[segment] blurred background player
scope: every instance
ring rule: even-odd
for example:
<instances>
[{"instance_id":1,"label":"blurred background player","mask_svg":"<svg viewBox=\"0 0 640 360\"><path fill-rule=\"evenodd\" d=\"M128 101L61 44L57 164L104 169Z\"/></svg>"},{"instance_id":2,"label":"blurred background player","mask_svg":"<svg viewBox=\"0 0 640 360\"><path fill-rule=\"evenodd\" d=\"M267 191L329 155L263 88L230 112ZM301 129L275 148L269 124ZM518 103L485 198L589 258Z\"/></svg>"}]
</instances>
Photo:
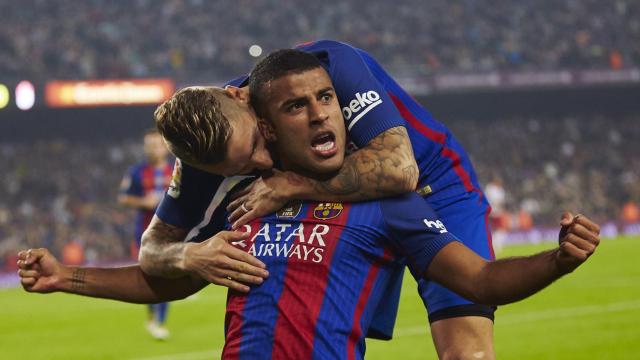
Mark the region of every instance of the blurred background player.
<instances>
[{"instance_id":1,"label":"blurred background player","mask_svg":"<svg viewBox=\"0 0 640 360\"><path fill-rule=\"evenodd\" d=\"M171 180L173 169L172 163L168 159L169 153L161 136L155 129L148 129L144 136L144 148L145 160L130 168L121 182L121 192L118 197L119 204L138 210L135 222L135 243L131 243L131 256L136 259L140 247L142 234L149 224L161 199ZM155 339L164 340L168 338L169 332L165 326L169 303L148 304L148 319L146 328Z\"/></svg>"}]
</instances>

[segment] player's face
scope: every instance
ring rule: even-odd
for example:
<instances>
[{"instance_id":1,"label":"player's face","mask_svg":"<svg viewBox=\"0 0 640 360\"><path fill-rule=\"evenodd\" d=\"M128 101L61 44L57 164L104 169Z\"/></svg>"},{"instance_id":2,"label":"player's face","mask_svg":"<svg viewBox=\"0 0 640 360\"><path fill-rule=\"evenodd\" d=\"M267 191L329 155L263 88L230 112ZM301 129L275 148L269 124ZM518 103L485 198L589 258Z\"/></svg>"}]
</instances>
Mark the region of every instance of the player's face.
<instances>
[{"instance_id":1,"label":"player's face","mask_svg":"<svg viewBox=\"0 0 640 360\"><path fill-rule=\"evenodd\" d=\"M144 136L144 151L145 155L149 162L153 163L164 160L168 156L169 152L162 137L159 133L151 133Z\"/></svg>"},{"instance_id":2,"label":"player's face","mask_svg":"<svg viewBox=\"0 0 640 360\"><path fill-rule=\"evenodd\" d=\"M258 128L257 119L254 112L245 102L239 103L238 109L234 109L233 113L226 114L229 120L232 131L231 135L227 143L227 156L223 162L214 164L189 164L201 170L220 175L227 176L241 175L250 173L256 170L264 170L269 169L273 166L273 162L269 153L266 147L264 139Z\"/></svg>"},{"instance_id":3,"label":"player's face","mask_svg":"<svg viewBox=\"0 0 640 360\"><path fill-rule=\"evenodd\" d=\"M339 170L343 163L344 157L346 136L342 115L331 80L323 68L318 68L298 74L292 74L272 81L266 94L267 98L267 111L269 118L266 128L265 134L269 141L276 141L275 147L283 167L310 176L326 175Z\"/></svg>"}]
</instances>

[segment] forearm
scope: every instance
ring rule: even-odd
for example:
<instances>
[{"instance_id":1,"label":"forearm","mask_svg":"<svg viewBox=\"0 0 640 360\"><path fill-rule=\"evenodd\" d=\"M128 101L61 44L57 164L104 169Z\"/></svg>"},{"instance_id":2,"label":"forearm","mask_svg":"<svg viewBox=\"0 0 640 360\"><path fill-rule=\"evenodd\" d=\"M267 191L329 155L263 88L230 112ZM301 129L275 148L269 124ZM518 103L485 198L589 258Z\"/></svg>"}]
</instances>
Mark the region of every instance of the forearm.
<instances>
[{"instance_id":1,"label":"forearm","mask_svg":"<svg viewBox=\"0 0 640 360\"><path fill-rule=\"evenodd\" d=\"M62 267L60 276L55 286L57 291L93 297L117 300L134 303L155 303L181 299L196 292L204 286L204 282L194 280L188 277L176 279L167 279L154 277L144 274L138 265L119 268L98 268Z\"/></svg>"},{"instance_id":2,"label":"forearm","mask_svg":"<svg viewBox=\"0 0 640 360\"><path fill-rule=\"evenodd\" d=\"M493 261L486 261L460 243L451 243L441 250L432 262L426 272L426 277L440 283L470 300L480 304L499 305L519 301L541 290L566 273L559 269L556 262L556 249L531 256L510 258Z\"/></svg>"},{"instance_id":3,"label":"forearm","mask_svg":"<svg viewBox=\"0 0 640 360\"><path fill-rule=\"evenodd\" d=\"M404 127L397 127L388 130L374 138L367 146L346 157L343 166L337 174L331 178L323 181L319 181L307 178L291 173L287 173L291 193L291 198L324 201L357 201L396 195L412 191L416 189L418 178L418 170L408 135Z\"/></svg>"},{"instance_id":4,"label":"forearm","mask_svg":"<svg viewBox=\"0 0 640 360\"><path fill-rule=\"evenodd\" d=\"M153 208L149 208L145 202L143 197L134 196L130 195L122 194L118 196L118 203L122 206L135 209L149 210L153 210Z\"/></svg>"},{"instance_id":5,"label":"forearm","mask_svg":"<svg viewBox=\"0 0 640 360\"><path fill-rule=\"evenodd\" d=\"M183 277L189 273L185 267L185 253L187 248L194 244L184 243L183 241L189 231L164 223L155 215L150 224L144 233L142 239L142 243L139 254L139 258L140 266L144 272L150 275L171 278Z\"/></svg>"},{"instance_id":6,"label":"forearm","mask_svg":"<svg viewBox=\"0 0 640 360\"><path fill-rule=\"evenodd\" d=\"M549 285L564 274L557 266L555 259L557 250L551 250L533 256L504 259L487 263L476 284L479 303L498 305L515 302L531 296Z\"/></svg>"}]
</instances>

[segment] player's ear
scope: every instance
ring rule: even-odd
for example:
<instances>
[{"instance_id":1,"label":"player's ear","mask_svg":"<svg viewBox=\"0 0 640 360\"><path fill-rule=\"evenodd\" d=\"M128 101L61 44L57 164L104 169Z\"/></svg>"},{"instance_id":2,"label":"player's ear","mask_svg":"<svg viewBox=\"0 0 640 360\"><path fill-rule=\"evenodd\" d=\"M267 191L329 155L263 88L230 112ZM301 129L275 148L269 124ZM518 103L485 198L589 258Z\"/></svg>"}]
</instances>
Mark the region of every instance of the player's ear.
<instances>
[{"instance_id":1,"label":"player's ear","mask_svg":"<svg viewBox=\"0 0 640 360\"><path fill-rule=\"evenodd\" d=\"M258 119L258 126L261 133L264 138L267 142L275 142L277 139L275 132L275 130L270 122L267 121L263 119Z\"/></svg>"},{"instance_id":2,"label":"player's ear","mask_svg":"<svg viewBox=\"0 0 640 360\"><path fill-rule=\"evenodd\" d=\"M248 87L243 87L241 88L229 85L227 85L224 90L228 95L234 99L239 100L246 103L249 103L249 92Z\"/></svg>"}]
</instances>

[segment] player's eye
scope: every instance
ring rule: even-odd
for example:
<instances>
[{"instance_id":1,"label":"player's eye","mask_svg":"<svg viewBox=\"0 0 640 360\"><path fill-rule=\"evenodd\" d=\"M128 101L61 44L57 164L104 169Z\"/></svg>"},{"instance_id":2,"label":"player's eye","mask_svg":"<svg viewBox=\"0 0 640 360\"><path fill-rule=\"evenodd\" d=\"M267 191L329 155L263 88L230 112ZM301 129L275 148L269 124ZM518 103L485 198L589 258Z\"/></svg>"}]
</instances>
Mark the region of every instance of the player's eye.
<instances>
[{"instance_id":1,"label":"player's eye","mask_svg":"<svg viewBox=\"0 0 640 360\"><path fill-rule=\"evenodd\" d=\"M329 93L325 93L320 96L320 101L324 103L330 103L333 98L333 94Z\"/></svg>"},{"instance_id":2,"label":"player's eye","mask_svg":"<svg viewBox=\"0 0 640 360\"><path fill-rule=\"evenodd\" d=\"M301 102L295 102L287 106L286 110L287 112L291 112L297 110L298 110L304 107L304 104Z\"/></svg>"}]
</instances>

